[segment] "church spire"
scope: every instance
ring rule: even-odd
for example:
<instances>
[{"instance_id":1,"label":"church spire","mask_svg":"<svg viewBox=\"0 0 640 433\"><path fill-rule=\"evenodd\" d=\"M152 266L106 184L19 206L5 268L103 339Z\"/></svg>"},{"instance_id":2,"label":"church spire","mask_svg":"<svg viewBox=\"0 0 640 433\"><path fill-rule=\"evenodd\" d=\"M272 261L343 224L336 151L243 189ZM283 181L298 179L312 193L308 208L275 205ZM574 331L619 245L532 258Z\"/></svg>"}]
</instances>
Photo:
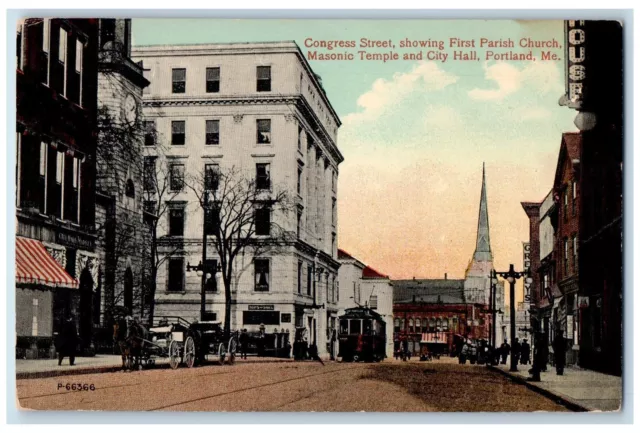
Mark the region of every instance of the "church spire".
<instances>
[{"instance_id":1,"label":"church spire","mask_svg":"<svg viewBox=\"0 0 640 433\"><path fill-rule=\"evenodd\" d=\"M488 212L486 190L485 167L483 161L482 185L479 212L477 234L477 240L476 247L473 258L474 261L492 261L492 257L490 244Z\"/></svg>"}]
</instances>

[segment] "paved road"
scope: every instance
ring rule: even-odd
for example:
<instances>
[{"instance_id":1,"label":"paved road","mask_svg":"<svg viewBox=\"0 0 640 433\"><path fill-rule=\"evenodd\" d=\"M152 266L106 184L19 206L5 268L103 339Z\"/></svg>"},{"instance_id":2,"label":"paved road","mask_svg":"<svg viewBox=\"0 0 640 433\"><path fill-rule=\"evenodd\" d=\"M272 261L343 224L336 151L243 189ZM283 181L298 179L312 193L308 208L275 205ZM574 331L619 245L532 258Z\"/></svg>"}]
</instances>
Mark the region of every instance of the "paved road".
<instances>
[{"instance_id":1,"label":"paved road","mask_svg":"<svg viewBox=\"0 0 640 433\"><path fill-rule=\"evenodd\" d=\"M388 412L437 411L563 411L563 407L508 379L481 366L459 365L447 359L427 363L387 361L379 364L350 363L346 364L330 362L324 365L314 362L290 363L241 364L172 370L165 368L159 368L137 372L122 372L17 380L17 392L21 407L32 409L66 410L195 411L381 411ZM72 391L65 388L66 383L93 385L94 391Z\"/></svg>"}]
</instances>

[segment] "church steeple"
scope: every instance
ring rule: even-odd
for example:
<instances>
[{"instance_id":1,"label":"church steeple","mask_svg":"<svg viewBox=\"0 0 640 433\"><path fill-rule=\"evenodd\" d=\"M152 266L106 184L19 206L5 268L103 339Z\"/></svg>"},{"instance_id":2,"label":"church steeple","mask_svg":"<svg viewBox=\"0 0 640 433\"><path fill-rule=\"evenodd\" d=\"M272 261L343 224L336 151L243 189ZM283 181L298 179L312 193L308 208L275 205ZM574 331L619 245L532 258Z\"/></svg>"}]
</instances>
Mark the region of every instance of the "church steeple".
<instances>
[{"instance_id":1,"label":"church steeple","mask_svg":"<svg viewBox=\"0 0 640 433\"><path fill-rule=\"evenodd\" d=\"M489 226L488 209L487 205L486 186L485 167L483 162L482 184L479 211L476 248L474 253L473 260L477 262L480 261L492 261L492 257L490 243Z\"/></svg>"}]
</instances>

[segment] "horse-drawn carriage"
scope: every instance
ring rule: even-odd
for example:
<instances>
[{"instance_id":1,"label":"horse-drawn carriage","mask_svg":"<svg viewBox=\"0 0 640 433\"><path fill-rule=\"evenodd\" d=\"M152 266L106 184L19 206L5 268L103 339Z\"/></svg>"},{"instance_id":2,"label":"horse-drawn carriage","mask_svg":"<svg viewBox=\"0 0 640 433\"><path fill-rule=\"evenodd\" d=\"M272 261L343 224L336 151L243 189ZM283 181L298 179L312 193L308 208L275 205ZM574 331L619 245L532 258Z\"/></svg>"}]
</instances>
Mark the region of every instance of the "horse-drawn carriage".
<instances>
[{"instance_id":1,"label":"horse-drawn carriage","mask_svg":"<svg viewBox=\"0 0 640 433\"><path fill-rule=\"evenodd\" d=\"M197 322L191 323L182 318L173 316L158 316L154 318L153 325L147 330L140 324L130 320L126 322L126 333L115 331L113 336L122 335L119 343L123 357L123 368L127 357L130 367L153 366L158 358L168 358L171 369L176 369L182 364L189 368L193 367L197 363L203 363L209 354L215 356L219 364L230 363L235 361L237 345L237 334L233 332L228 339L224 339L224 331L218 322Z\"/></svg>"}]
</instances>

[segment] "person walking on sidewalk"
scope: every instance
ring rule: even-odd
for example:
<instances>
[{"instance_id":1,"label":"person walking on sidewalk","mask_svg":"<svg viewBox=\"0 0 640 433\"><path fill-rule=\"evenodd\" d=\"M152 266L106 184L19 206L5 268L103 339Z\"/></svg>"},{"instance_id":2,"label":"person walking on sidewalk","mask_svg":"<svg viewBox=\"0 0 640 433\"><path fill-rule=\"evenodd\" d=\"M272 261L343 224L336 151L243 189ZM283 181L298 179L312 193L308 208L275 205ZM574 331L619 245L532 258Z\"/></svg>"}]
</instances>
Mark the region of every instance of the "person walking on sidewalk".
<instances>
[{"instance_id":1,"label":"person walking on sidewalk","mask_svg":"<svg viewBox=\"0 0 640 433\"><path fill-rule=\"evenodd\" d=\"M521 350L520 361L522 365L526 365L530 363L530 351L531 349L527 339L523 339L523 341L521 345Z\"/></svg>"},{"instance_id":2,"label":"person walking on sidewalk","mask_svg":"<svg viewBox=\"0 0 640 433\"><path fill-rule=\"evenodd\" d=\"M61 333L58 337L57 347L58 353L58 365L60 366L65 357L69 357L70 365L73 366L75 362L76 347L78 342L78 338L77 331L73 316L68 315L62 327Z\"/></svg>"},{"instance_id":3,"label":"person walking on sidewalk","mask_svg":"<svg viewBox=\"0 0 640 433\"><path fill-rule=\"evenodd\" d=\"M519 362L519 360L521 352L521 345L517 337L515 339L513 347L513 351L512 356L514 356L516 366Z\"/></svg>"},{"instance_id":4,"label":"person walking on sidewalk","mask_svg":"<svg viewBox=\"0 0 640 433\"><path fill-rule=\"evenodd\" d=\"M240 353L241 359L247 359L247 354L248 338L247 329L242 329L239 337L240 349Z\"/></svg>"},{"instance_id":5,"label":"person walking on sidewalk","mask_svg":"<svg viewBox=\"0 0 640 433\"><path fill-rule=\"evenodd\" d=\"M506 338L500 348L501 361L501 364L506 364L507 358L509 354L511 347L508 343Z\"/></svg>"},{"instance_id":6,"label":"person walking on sidewalk","mask_svg":"<svg viewBox=\"0 0 640 433\"><path fill-rule=\"evenodd\" d=\"M567 343L562 330L559 330L552 344L554 352L555 364L557 375L563 375L564 370L566 363L566 357Z\"/></svg>"}]
</instances>

